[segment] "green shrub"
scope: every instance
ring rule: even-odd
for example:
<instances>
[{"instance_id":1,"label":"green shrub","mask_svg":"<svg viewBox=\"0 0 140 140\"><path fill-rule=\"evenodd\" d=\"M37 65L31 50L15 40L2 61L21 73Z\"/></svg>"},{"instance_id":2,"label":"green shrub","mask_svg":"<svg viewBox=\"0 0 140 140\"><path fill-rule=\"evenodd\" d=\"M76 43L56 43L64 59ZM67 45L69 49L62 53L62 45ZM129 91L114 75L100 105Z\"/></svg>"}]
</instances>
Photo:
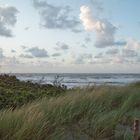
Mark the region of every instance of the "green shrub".
<instances>
[{"instance_id":1,"label":"green shrub","mask_svg":"<svg viewBox=\"0 0 140 140\"><path fill-rule=\"evenodd\" d=\"M59 96L63 94L63 93L67 90L60 86L58 87L48 84L40 85L40 84L29 82L31 81L23 82L25 81L20 81L14 76L4 75L0 75L0 109L4 108L8 108L10 107L14 109L14 108L19 107L27 103L39 98L43 98L44 96L51 97Z\"/></svg>"}]
</instances>

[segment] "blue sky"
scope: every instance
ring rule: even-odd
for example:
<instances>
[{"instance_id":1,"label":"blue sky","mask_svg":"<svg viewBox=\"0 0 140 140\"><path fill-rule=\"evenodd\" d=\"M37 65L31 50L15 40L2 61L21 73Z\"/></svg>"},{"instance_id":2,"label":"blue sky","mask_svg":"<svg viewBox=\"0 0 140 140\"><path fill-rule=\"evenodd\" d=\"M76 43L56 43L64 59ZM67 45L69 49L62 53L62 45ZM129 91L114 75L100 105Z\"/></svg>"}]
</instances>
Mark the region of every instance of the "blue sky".
<instances>
[{"instance_id":1,"label":"blue sky","mask_svg":"<svg viewBox=\"0 0 140 140\"><path fill-rule=\"evenodd\" d=\"M38 73L47 73L51 72L60 73L71 73L69 72L78 73L78 72L85 73L139 73L140 71L140 7L139 9L140 1L138 0L133 1L131 0L62 0L26 0L22 1L16 0L0 0L0 72L13 72L26 73L31 72Z\"/></svg>"}]
</instances>

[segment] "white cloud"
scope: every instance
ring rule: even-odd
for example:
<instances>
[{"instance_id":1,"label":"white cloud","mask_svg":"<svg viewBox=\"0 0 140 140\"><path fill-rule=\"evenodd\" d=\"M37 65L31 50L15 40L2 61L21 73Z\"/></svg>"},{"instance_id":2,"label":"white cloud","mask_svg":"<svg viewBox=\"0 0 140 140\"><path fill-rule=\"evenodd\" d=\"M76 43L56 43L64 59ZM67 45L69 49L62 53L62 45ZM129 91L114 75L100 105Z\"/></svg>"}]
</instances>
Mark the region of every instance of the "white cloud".
<instances>
[{"instance_id":1,"label":"white cloud","mask_svg":"<svg viewBox=\"0 0 140 140\"><path fill-rule=\"evenodd\" d=\"M16 23L17 19L16 16L18 12L18 11L15 7L9 6L0 6L0 36L10 37L14 36L12 34L11 27L13 27Z\"/></svg>"},{"instance_id":2,"label":"white cloud","mask_svg":"<svg viewBox=\"0 0 140 140\"><path fill-rule=\"evenodd\" d=\"M15 66L16 64L16 66L21 63L16 57L4 57L0 62L0 64L2 68L6 66L11 67Z\"/></svg>"},{"instance_id":3,"label":"white cloud","mask_svg":"<svg viewBox=\"0 0 140 140\"><path fill-rule=\"evenodd\" d=\"M16 65L20 63L16 57L8 57L3 54L3 50L4 49L0 48L0 65L2 69L4 67L2 66L7 66L11 67Z\"/></svg>"},{"instance_id":4,"label":"white cloud","mask_svg":"<svg viewBox=\"0 0 140 140\"><path fill-rule=\"evenodd\" d=\"M111 63L114 64L121 64L127 61L126 59L125 59L121 56L116 56L118 57L113 57Z\"/></svg>"},{"instance_id":5,"label":"white cloud","mask_svg":"<svg viewBox=\"0 0 140 140\"><path fill-rule=\"evenodd\" d=\"M5 60L4 64L11 66L15 65L20 64L20 63L16 57L7 57Z\"/></svg>"},{"instance_id":6,"label":"white cloud","mask_svg":"<svg viewBox=\"0 0 140 140\"><path fill-rule=\"evenodd\" d=\"M3 49L1 47L0 50L0 59L3 59L5 57L3 53Z\"/></svg>"},{"instance_id":7,"label":"white cloud","mask_svg":"<svg viewBox=\"0 0 140 140\"><path fill-rule=\"evenodd\" d=\"M97 58L91 61L90 64L110 64L112 59L110 58L104 57L100 57L102 58Z\"/></svg>"},{"instance_id":8,"label":"white cloud","mask_svg":"<svg viewBox=\"0 0 140 140\"><path fill-rule=\"evenodd\" d=\"M96 33L96 37L95 46L98 47L104 47L116 45L124 45L125 42L116 42L115 39L115 33L117 28L106 19L95 18L93 15L92 17L92 13L89 7L87 6L81 6L80 11L80 19L86 31L94 32Z\"/></svg>"},{"instance_id":9,"label":"white cloud","mask_svg":"<svg viewBox=\"0 0 140 140\"><path fill-rule=\"evenodd\" d=\"M74 63L77 64L84 64L90 62L92 59L92 54L88 53L83 53L85 54L81 54L76 58Z\"/></svg>"},{"instance_id":10,"label":"white cloud","mask_svg":"<svg viewBox=\"0 0 140 140\"><path fill-rule=\"evenodd\" d=\"M26 51L26 52L30 52L32 55L32 56L40 58L47 57L48 57L48 53L45 49L41 49L37 47L32 47L34 48L31 48L27 50Z\"/></svg>"},{"instance_id":11,"label":"white cloud","mask_svg":"<svg viewBox=\"0 0 140 140\"><path fill-rule=\"evenodd\" d=\"M126 49L132 49L136 50L140 49L140 42L136 40L131 38L131 39L128 40L126 45L125 46Z\"/></svg>"}]
</instances>

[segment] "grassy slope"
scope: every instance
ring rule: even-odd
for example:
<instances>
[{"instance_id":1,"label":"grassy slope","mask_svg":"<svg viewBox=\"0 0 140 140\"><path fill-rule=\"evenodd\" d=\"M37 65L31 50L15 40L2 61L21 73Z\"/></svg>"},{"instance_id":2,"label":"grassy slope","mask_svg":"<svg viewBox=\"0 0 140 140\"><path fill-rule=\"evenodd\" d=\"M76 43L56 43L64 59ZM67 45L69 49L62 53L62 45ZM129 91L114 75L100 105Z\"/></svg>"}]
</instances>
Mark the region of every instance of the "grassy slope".
<instances>
[{"instance_id":1,"label":"grassy slope","mask_svg":"<svg viewBox=\"0 0 140 140\"><path fill-rule=\"evenodd\" d=\"M0 110L0 140L109 140L109 138L113 140L131 140L132 135L131 128L133 121L135 117L140 118L140 84L133 84L125 87L105 86L86 88L82 89L78 89L67 91L67 94L54 98L46 98L24 106L19 109L13 110Z\"/></svg>"}]
</instances>

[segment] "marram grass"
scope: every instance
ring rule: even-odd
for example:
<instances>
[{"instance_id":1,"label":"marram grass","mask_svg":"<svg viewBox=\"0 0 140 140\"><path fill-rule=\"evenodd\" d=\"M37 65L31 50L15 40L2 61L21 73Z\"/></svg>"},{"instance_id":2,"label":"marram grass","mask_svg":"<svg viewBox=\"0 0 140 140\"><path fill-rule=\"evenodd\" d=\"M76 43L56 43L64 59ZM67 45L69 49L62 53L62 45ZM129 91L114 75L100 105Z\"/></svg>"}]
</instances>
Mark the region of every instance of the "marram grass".
<instances>
[{"instance_id":1,"label":"marram grass","mask_svg":"<svg viewBox=\"0 0 140 140\"><path fill-rule=\"evenodd\" d=\"M18 109L12 110L8 109L0 111L0 140L132 140L132 130L133 120L136 118L140 118L140 84L132 84L128 86L102 86L86 88L71 90L67 91L64 95L58 97L46 98L25 105Z\"/></svg>"}]
</instances>

